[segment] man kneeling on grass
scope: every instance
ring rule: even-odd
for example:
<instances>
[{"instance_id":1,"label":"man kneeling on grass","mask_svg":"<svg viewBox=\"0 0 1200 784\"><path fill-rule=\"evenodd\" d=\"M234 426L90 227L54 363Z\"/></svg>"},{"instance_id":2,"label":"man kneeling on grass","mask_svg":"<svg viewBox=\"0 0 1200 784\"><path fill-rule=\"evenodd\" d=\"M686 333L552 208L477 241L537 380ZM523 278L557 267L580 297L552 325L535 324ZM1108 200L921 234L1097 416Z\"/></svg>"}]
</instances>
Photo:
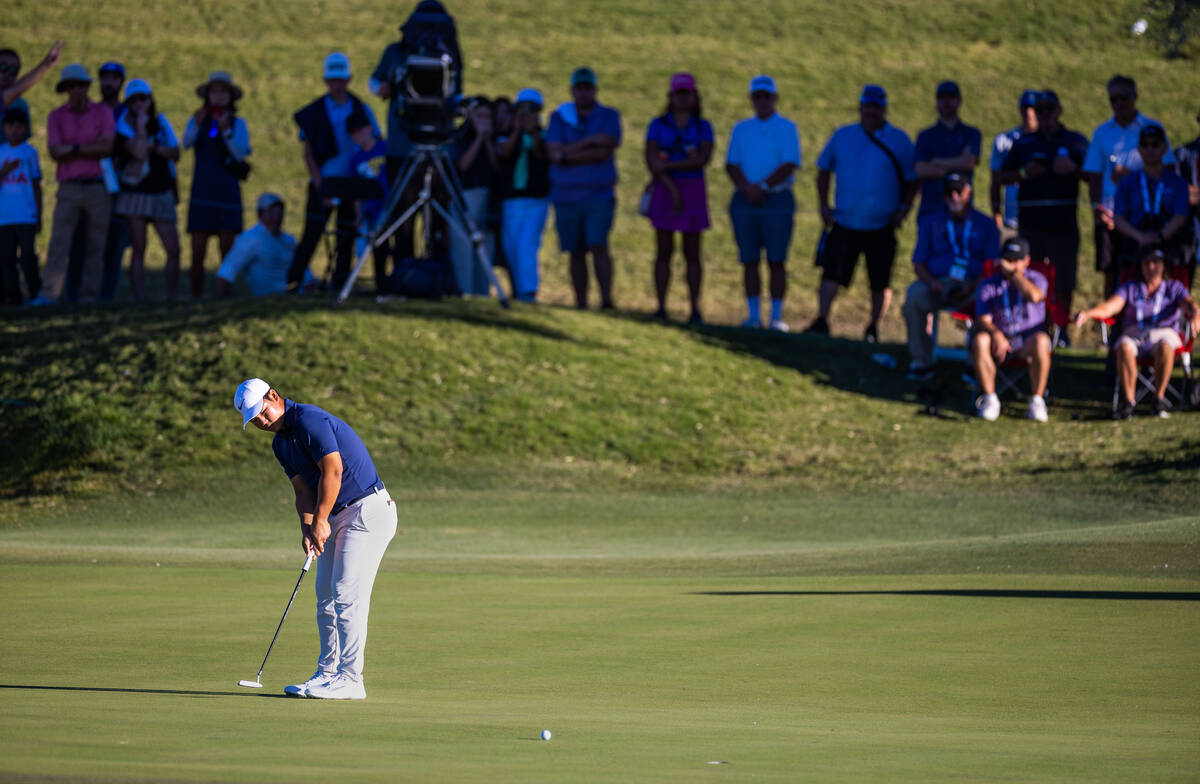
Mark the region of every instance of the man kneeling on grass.
<instances>
[{"instance_id":1,"label":"man kneeling on grass","mask_svg":"<svg viewBox=\"0 0 1200 784\"><path fill-rule=\"evenodd\" d=\"M1051 357L1051 342L1045 330L1047 280L1038 271L1028 269L1030 261L1028 241L1019 236L1004 243L997 273L981 281L976 296L976 326L970 342L971 361L983 394L977 403L978 415L991 422L999 417L1001 406L995 388L997 365L1011 359L1022 360L1030 365L1031 394L1026 417L1042 422L1048 421L1044 395L1049 376Z\"/></svg>"},{"instance_id":2,"label":"man kneeling on grass","mask_svg":"<svg viewBox=\"0 0 1200 784\"><path fill-rule=\"evenodd\" d=\"M1114 414L1115 419L1128 419L1134 414L1138 356L1151 355L1154 360L1155 398L1152 404L1152 413L1161 419L1169 416L1169 407L1165 400L1165 394L1173 369L1176 350L1182 346L1182 340L1177 328L1181 312L1189 320L1193 335L1200 327L1200 310L1182 283L1174 279L1164 279L1165 254L1159 245L1149 245L1139 250L1142 279L1129 281L1119 286L1113 296L1104 302L1077 314L1075 323L1081 326L1090 319L1103 319L1122 313L1122 333L1114 348L1121 397Z\"/></svg>"}]
</instances>

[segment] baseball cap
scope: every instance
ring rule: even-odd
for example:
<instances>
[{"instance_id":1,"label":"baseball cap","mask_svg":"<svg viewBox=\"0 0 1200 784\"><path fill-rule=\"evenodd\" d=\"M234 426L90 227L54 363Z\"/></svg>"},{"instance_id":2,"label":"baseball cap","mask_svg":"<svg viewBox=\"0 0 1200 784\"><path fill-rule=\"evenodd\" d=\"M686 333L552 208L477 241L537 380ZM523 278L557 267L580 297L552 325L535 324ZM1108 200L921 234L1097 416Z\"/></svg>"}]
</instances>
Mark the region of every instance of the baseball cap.
<instances>
[{"instance_id":1,"label":"baseball cap","mask_svg":"<svg viewBox=\"0 0 1200 784\"><path fill-rule=\"evenodd\" d=\"M1034 102L1035 105L1049 105L1058 106L1060 105L1058 97L1054 91L1046 89L1037 93L1037 96Z\"/></svg>"},{"instance_id":2,"label":"baseball cap","mask_svg":"<svg viewBox=\"0 0 1200 784\"><path fill-rule=\"evenodd\" d=\"M110 73L115 73L120 75L123 80L126 75L125 68L120 62L114 61L108 61L101 66L98 71L99 74Z\"/></svg>"},{"instance_id":3,"label":"baseball cap","mask_svg":"<svg viewBox=\"0 0 1200 784\"><path fill-rule=\"evenodd\" d=\"M330 79L350 79L352 75L350 61L346 54L339 52L333 52L324 59L323 78Z\"/></svg>"},{"instance_id":4,"label":"baseball cap","mask_svg":"<svg viewBox=\"0 0 1200 784\"><path fill-rule=\"evenodd\" d=\"M234 406L243 417L243 431L251 419L257 416L261 412L263 405L263 399L271 387L263 380L259 378L251 378L241 383L236 390L234 398Z\"/></svg>"},{"instance_id":5,"label":"baseball cap","mask_svg":"<svg viewBox=\"0 0 1200 784\"><path fill-rule=\"evenodd\" d=\"M61 72L60 78L55 88L56 92L61 93L66 92L66 84L73 82L78 82L90 84L92 79L87 69L83 64L77 63L73 63L65 66Z\"/></svg>"},{"instance_id":6,"label":"baseball cap","mask_svg":"<svg viewBox=\"0 0 1200 784\"><path fill-rule=\"evenodd\" d=\"M749 85L749 91L752 95L757 92L766 92L777 96L777 91L776 84L773 78L765 74L761 74L751 79Z\"/></svg>"},{"instance_id":7,"label":"baseball cap","mask_svg":"<svg viewBox=\"0 0 1200 784\"><path fill-rule=\"evenodd\" d=\"M886 91L883 87L873 84L868 84L863 87L860 99L860 104L875 104L883 107L887 107L887 96Z\"/></svg>"},{"instance_id":8,"label":"baseball cap","mask_svg":"<svg viewBox=\"0 0 1200 784\"><path fill-rule=\"evenodd\" d=\"M30 119L27 111L21 104L11 105L4 111L3 117L0 123L20 122L25 124L28 128L30 124Z\"/></svg>"},{"instance_id":9,"label":"baseball cap","mask_svg":"<svg viewBox=\"0 0 1200 784\"><path fill-rule=\"evenodd\" d=\"M952 172L943 178L943 189L946 194L952 191L961 191L971 184L960 172Z\"/></svg>"},{"instance_id":10,"label":"baseball cap","mask_svg":"<svg viewBox=\"0 0 1200 784\"><path fill-rule=\"evenodd\" d=\"M1158 243L1142 245L1139 249L1139 261L1155 260L1165 261L1165 256L1164 252Z\"/></svg>"},{"instance_id":11,"label":"baseball cap","mask_svg":"<svg viewBox=\"0 0 1200 784\"><path fill-rule=\"evenodd\" d=\"M150 86L146 80L138 78L134 78L128 82L125 89L125 100L128 101L134 96L139 95L144 95L149 96L153 94Z\"/></svg>"},{"instance_id":12,"label":"baseball cap","mask_svg":"<svg viewBox=\"0 0 1200 784\"><path fill-rule=\"evenodd\" d=\"M517 93L514 104L527 103L535 104L540 110L544 105L542 94L537 89L531 88L524 88Z\"/></svg>"},{"instance_id":13,"label":"baseball cap","mask_svg":"<svg viewBox=\"0 0 1200 784\"><path fill-rule=\"evenodd\" d=\"M1019 108L1027 108L1032 107L1037 103L1037 99L1040 91L1028 89L1023 91L1019 99Z\"/></svg>"},{"instance_id":14,"label":"baseball cap","mask_svg":"<svg viewBox=\"0 0 1200 784\"><path fill-rule=\"evenodd\" d=\"M940 98L944 95L951 95L957 97L961 97L960 89L956 82L950 80L946 80L939 83L936 89L935 96Z\"/></svg>"},{"instance_id":15,"label":"baseball cap","mask_svg":"<svg viewBox=\"0 0 1200 784\"><path fill-rule=\"evenodd\" d=\"M1029 256L1030 252L1030 244L1025 238L1017 236L1010 239L1005 242L1003 246L1001 255L1004 259L1013 261L1023 259Z\"/></svg>"},{"instance_id":16,"label":"baseball cap","mask_svg":"<svg viewBox=\"0 0 1200 784\"><path fill-rule=\"evenodd\" d=\"M1156 124L1151 124L1142 128L1139 134L1138 143L1140 145L1149 140L1154 140L1162 142L1166 142L1166 137L1165 132L1161 126Z\"/></svg>"},{"instance_id":17,"label":"baseball cap","mask_svg":"<svg viewBox=\"0 0 1200 784\"><path fill-rule=\"evenodd\" d=\"M577 68L572 73L570 79L570 86L573 87L581 85L589 85L595 87L597 82L595 72L590 68L586 66Z\"/></svg>"},{"instance_id":18,"label":"baseball cap","mask_svg":"<svg viewBox=\"0 0 1200 784\"><path fill-rule=\"evenodd\" d=\"M265 210L276 204L283 204L282 198L277 194L273 192L263 192L258 198L256 204L256 210L261 211Z\"/></svg>"},{"instance_id":19,"label":"baseball cap","mask_svg":"<svg viewBox=\"0 0 1200 784\"><path fill-rule=\"evenodd\" d=\"M696 88L696 82L694 77L690 73L682 72L672 75L670 82L670 90L673 92L677 90L689 90L694 91Z\"/></svg>"}]
</instances>

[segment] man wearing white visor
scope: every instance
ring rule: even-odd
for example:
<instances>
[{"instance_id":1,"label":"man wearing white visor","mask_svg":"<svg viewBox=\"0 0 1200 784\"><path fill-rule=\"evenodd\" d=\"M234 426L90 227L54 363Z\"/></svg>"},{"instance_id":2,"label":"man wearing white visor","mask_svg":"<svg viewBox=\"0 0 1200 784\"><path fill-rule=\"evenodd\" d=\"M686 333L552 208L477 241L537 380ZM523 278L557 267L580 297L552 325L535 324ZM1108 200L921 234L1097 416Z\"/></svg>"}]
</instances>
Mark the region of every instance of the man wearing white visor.
<instances>
[{"instance_id":1,"label":"man wearing white visor","mask_svg":"<svg viewBox=\"0 0 1200 784\"><path fill-rule=\"evenodd\" d=\"M364 699L363 666L371 591L382 557L397 528L397 511L362 440L346 423L318 407L285 399L262 379L252 378L240 384L235 393L234 404L243 417L243 428L251 422L261 430L274 433L273 452L294 487L304 553L317 555L316 586L317 614L320 654L315 673L306 682L285 687L285 695L324 699Z\"/></svg>"}]
</instances>

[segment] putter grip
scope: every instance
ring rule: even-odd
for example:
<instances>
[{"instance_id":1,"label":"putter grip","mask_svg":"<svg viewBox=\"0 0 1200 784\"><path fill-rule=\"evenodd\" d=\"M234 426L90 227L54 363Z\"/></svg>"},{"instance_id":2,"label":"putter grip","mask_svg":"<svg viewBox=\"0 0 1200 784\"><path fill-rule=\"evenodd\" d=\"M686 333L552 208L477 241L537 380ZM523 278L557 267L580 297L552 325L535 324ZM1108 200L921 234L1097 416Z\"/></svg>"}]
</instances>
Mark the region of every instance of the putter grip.
<instances>
[{"instance_id":1,"label":"putter grip","mask_svg":"<svg viewBox=\"0 0 1200 784\"><path fill-rule=\"evenodd\" d=\"M314 557L310 552L307 557L302 567L302 571L305 572L309 571L311 565Z\"/></svg>"}]
</instances>

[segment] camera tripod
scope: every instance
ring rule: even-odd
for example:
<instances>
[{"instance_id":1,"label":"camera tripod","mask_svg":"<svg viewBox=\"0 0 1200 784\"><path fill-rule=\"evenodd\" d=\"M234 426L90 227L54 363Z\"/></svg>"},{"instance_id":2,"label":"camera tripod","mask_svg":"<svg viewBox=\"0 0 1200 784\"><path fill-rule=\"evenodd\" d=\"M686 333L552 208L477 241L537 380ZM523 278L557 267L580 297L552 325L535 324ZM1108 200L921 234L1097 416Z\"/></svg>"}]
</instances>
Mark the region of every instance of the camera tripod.
<instances>
[{"instance_id":1,"label":"camera tripod","mask_svg":"<svg viewBox=\"0 0 1200 784\"><path fill-rule=\"evenodd\" d=\"M450 228L471 243L475 260L479 264L502 307L508 308L510 303L496 276L486 249L485 236L476 225L468 209L459 178L446 152L435 144L416 144L407 156L401 177L391 189L381 218L368 235L367 240L354 266L337 296L336 304L344 303L364 264L374 249L383 243L420 211L423 216L423 239L426 250L433 246L432 218L434 211L438 213ZM421 188L415 201L390 224L385 223L401 202L411 181L420 176ZM449 209L434 197L434 181L440 182L448 195Z\"/></svg>"}]
</instances>

